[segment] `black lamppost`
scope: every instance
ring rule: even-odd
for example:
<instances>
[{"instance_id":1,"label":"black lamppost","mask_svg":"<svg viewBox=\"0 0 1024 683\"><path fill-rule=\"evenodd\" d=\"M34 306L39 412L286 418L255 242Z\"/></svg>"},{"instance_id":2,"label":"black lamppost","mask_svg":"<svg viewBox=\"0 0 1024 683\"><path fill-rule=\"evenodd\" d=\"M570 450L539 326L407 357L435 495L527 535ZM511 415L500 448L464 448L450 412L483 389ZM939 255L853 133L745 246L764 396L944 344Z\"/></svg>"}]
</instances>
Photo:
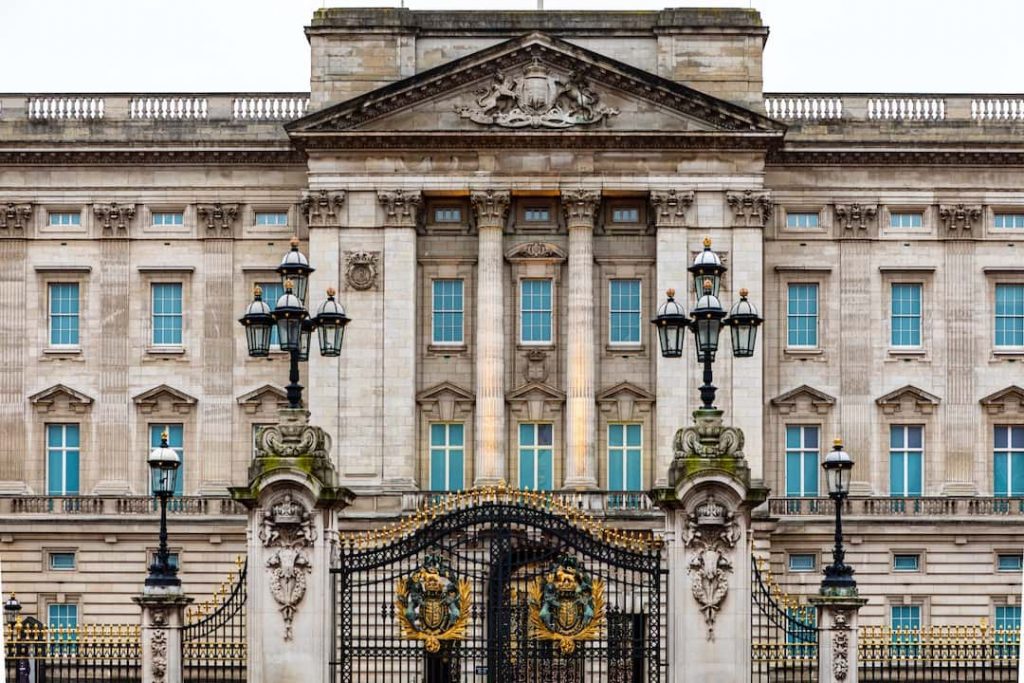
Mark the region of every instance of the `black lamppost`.
<instances>
[{"instance_id":1,"label":"black lamppost","mask_svg":"<svg viewBox=\"0 0 1024 683\"><path fill-rule=\"evenodd\" d=\"M15 671L17 683L28 683L30 671L27 646L24 642L22 636L22 623L19 615L23 607L12 592L9 597L3 604L4 622L8 627L8 631L16 646L11 649L17 662ZM6 675L6 672L0 672L0 674Z\"/></svg>"},{"instance_id":2,"label":"black lamppost","mask_svg":"<svg viewBox=\"0 0 1024 683\"><path fill-rule=\"evenodd\" d=\"M822 464L825 474L830 497L834 501L835 511L835 530L833 556L833 562L824 569L824 578L821 585L821 594L838 595L853 595L856 591L856 583L853 577L854 569L844 562L845 556L842 538L841 513L843 502L848 497L851 471L854 462L844 449L840 439L835 439L833 448L828 454Z\"/></svg>"},{"instance_id":3,"label":"black lamppost","mask_svg":"<svg viewBox=\"0 0 1024 683\"><path fill-rule=\"evenodd\" d=\"M159 499L161 516L160 521L159 544L158 550L151 565L149 574L144 583L149 587L180 587L180 580L177 576L177 568L170 563L169 559L167 525L167 501L174 494L177 475L180 464L180 458L176 451L168 446L168 435L166 431L161 434L161 444L151 452L148 459L151 475L151 486L153 494Z\"/></svg>"},{"instance_id":4,"label":"black lamppost","mask_svg":"<svg viewBox=\"0 0 1024 683\"><path fill-rule=\"evenodd\" d=\"M312 331L318 330L321 356L336 357L340 355L344 330L349 320L342 306L335 300L333 287L327 290L327 299L319 306L316 317L310 317L305 305L309 276L315 269L309 266L307 259L298 249L299 241L293 237L290 251L285 255L276 271L281 276L284 293L278 300L273 311L263 299L261 289L258 285L253 289L254 298L239 321L245 328L249 356L264 357L269 356L272 327L277 326L280 350L290 353L289 383L286 388L290 409L302 408L302 386L299 382L299 363L308 361Z\"/></svg>"},{"instance_id":5,"label":"black lamppost","mask_svg":"<svg viewBox=\"0 0 1024 683\"><path fill-rule=\"evenodd\" d=\"M713 409L716 389L713 383L712 365L718 348L720 332L723 325L732 329L732 354L737 357L750 357L754 353L757 329L763 322L756 309L747 299L747 289L740 289L740 299L727 314L718 297L722 274L727 270L720 258L711 248L711 238L705 238L703 250L688 269L693 275L693 288L696 304L688 317L682 304L675 300L675 291L671 288L667 293L668 299L662 305L652 323L657 327L663 358L681 357L686 328L691 328L694 334L698 362L703 364L703 383L700 389L702 409Z\"/></svg>"}]
</instances>

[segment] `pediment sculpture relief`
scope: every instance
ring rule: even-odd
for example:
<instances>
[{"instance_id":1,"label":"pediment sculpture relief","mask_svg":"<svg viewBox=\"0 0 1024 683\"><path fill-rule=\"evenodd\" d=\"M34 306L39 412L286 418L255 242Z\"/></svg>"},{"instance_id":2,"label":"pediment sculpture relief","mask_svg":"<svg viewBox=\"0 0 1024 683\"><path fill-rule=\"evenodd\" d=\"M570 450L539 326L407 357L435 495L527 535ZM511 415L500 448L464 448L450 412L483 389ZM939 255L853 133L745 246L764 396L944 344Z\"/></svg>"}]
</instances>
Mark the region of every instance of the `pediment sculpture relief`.
<instances>
[{"instance_id":1,"label":"pediment sculpture relief","mask_svg":"<svg viewBox=\"0 0 1024 683\"><path fill-rule=\"evenodd\" d=\"M584 76L574 71L566 78L550 73L546 66L536 60L525 68L521 77L510 76L495 70L492 84L477 91L474 106L460 106L455 110L463 117L484 125L495 125L508 128L565 128L596 123L608 117L617 115L619 110L599 104L599 95L591 89Z\"/></svg>"}]
</instances>

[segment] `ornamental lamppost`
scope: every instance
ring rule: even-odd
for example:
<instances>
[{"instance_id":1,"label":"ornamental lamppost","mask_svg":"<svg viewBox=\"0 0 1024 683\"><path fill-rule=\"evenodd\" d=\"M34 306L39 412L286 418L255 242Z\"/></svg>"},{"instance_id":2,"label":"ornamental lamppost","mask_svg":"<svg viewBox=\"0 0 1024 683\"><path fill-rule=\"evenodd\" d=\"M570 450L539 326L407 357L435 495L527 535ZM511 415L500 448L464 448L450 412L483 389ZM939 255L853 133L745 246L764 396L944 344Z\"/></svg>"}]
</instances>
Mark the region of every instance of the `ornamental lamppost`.
<instances>
[{"instance_id":1,"label":"ornamental lamppost","mask_svg":"<svg viewBox=\"0 0 1024 683\"><path fill-rule=\"evenodd\" d=\"M732 348L734 357L749 357L753 355L756 341L757 329L763 322L756 309L747 299L747 289L740 289L740 297L727 314L718 297L722 274L727 270L720 258L711 248L711 238L705 238L703 250L688 269L693 275L693 290L697 304L688 316L683 305L675 300L675 291L671 288L667 293L668 299L662 305L652 323L657 327L663 358L681 357L686 328L692 329L694 335L698 362L703 364L703 383L699 390L704 410L713 410L716 391L713 381L712 366L718 349L720 332L723 326L731 328Z\"/></svg>"},{"instance_id":2,"label":"ornamental lamppost","mask_svg":"<svg viewBox=\"0 0 1024 683\"><path fill-rule=\"evenodd\" d=\"M168 446L168 433L164 431L161 436L161 444L152 451L148 459L151 475L151 486L153 494L159 499L161 514L158 550L150 567L150 572L144 583L149 587L180 587L180 580L177 576L177 568L170 563L169 558L167 524L167 501L174 494L177 475L181 461L177 452Z\"/></svg>"},{"instance_id":3,"label":"ornamental lamppost","mask_svg":"<svg viewBox=\"0 0 1024 683\"><path fill-rule=\"evenodd\" d=\"M833 447L822 463L825 474L830 497L834 501L835 511L835 530L833 556L833 562L823 570L825 575L821 585L821 593L829 595L856 595L856 583L853 577L854 569L844 562L845 556L842 538L841 513L842 506L849 493L851 471L854 463L850 456L843 448L841 439L835 439Z\"/></svg>"},{"instance_id":4,"label":"ornamental lamppost","mask_svg":"<svg viewBox=\"0 0 1024 683\"><path fill-rule=\"evenodd\" d=\"M284 293L278 300L273 310L263 301L261 288L257 285L253 291L254 298L239 321L245 328L249 356L264 357L269 355L272 327L277 326L280 349L290 353L289 383L286 388L290 409L299 409L302 405L302 386L299 382L299 363L308 361L312 331L318 330L320 353L326 357L336 357L340 355L345 327L349 321L342 306L335 299L334 288L327 289L327 299L318 307L316 317L310 317L305 305L309 274L315 271L298 248L298 238L292 238L290 251L286 253L276 271L281 277Z\"/></svg>"}]
</instances>

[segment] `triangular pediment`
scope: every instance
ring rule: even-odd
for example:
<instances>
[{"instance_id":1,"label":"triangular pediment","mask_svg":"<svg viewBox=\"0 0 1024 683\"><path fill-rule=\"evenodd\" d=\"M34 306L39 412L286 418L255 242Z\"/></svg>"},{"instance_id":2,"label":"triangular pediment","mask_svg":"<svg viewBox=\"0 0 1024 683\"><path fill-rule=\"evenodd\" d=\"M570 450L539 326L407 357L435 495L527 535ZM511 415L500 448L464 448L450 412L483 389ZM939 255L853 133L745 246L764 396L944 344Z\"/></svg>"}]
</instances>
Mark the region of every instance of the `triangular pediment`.
<instances>
[{"instance_id":1,"label":"triangular pediment","mask_svg":"<svg viewBox=\"0 0 1024 683\"><path fill-rule=\"evenodd\" d=\"M282 388L272 384L264 384L237 397L237 402L247 413L252 414L260 412L263 407L265 402L282 407L287 406L287 392Z\"/></svg>"},{"instance_id":2,"label":"triangular pediment","mask_svg":"<svg viewBox=\"0 0 1024 683\"><path fill-rule=\"evenodd\" d=\"M1024 415L1024 389L1016 385L1010 385L1010 386L988 395L980 399L980 403L984 406L988 413L994 415L1004 413L1011 413L1020 415Z\"/></svg>"},{"instance_id":3,"label":"triangular pediment","mask_svg":"<svg viewBox=\"0 0 1024 683\"><path fill-rule=\"evenodd\" d=\"M726 134L761 138L761 143L747 142L747 146L765 146L764 138L780 138L786 127L758 113L543 33L532 33L492 46L288 123L285 128L300 146L325 145L324 137L349 137L344 146L375 144L400 144L429 144L430 133L481 136L511 136L542 133L557 136L569 133L587 135L638 133L664 137L668 134ZM376 133L383 137L367 143Z\"/></svg>"},{"instance_id":4,"label":"triangular pediment","mask_svg":"<svg viewBox=\"0 0 1024 683\"><path fill-rule=\"evenodd\" d=\"M180 413L188 412L197 402L197 398L166 384L162 384L153 388L134 396L133 400L143 412L152 412L161 408L166 407Z\"/></svg>"},{"instance_id":5,"label":"triangular pediment","mask_svg":"<svg viewBox=\"0 0 1024 683\"><path fill-rule=\"evenodd\" d=\"M62 409L66 406L67 410L74 412L82 412L93 403L93 399L88 395L62 384L56 384L28 397L30 402L41 412L49 412L58 407Z\"/></svg>"},{"instance_id":6,"label":"triangular pediment","mask_svg":"<svg viewBox=\"0 0 1024 683\"><path fill-rule=\"evenodd\" d=\"M888 414L902 412L905 408L921 414L930 414L941 401L939 397L912 385L907 385L888 393L876 399L876 403Z\"/></svg>"},{"instance_id":7,"label":"triangular pediment","mask_svg":"<svg viewBox=\"0 0 1024 683\"><path fill-rule=\"evenodd\" d=\"M507 394L507 399L510 403L514 401L547 400L561 402L565 400L565 393L551 386L541 382L529 382L513 390Z\"/></svg>"},{"instance_id":8,"label":"triangular pediment","mask_svg":"<svg viewBox=\"0 0 1024 683\"><path fill-rule=\"evenodd\" d=\"M835 397L807 385L802 385L771 399L771 403L778 408L781 413L786 414L798 412L824 414L836 403Z\"/></svg>"},{"instance_id":9,"label":"triangular pediment","mask_svg":"<svg viewBox=\"0 0 1024 683\"><path fill-rule=\"evenodd\" d=\"M639 386L627 381L623 381L598 393L596 399L601 411L610 420L636 420L649 411L656 398L654 394Z\"/></svg>"},{"instance_id":10,"label":"triangular pediment","mask_svg":"<svg viewBox=\"0 0 1024 683\"><path fill-rule=\"evenodd\" d=\"M607 401L614 401L626 398L637 401L642 401L653 402L656 398L654 394L637 385L627 381L623 381L598 393L596 399L598 402Z\"/></svg>"},{"instance_id":11,"label":"triangular pediment","mask_svg":"<svg viewBox=\"0 0 1024 683\"><path fill-rule=\"evenodd\" d=\"M444 399L460 401L474 401L475 398L473 393L450 382L445 381L424 390L417 394L417 401L421 403L444 400Z\"/></svg>"}]
</instances>

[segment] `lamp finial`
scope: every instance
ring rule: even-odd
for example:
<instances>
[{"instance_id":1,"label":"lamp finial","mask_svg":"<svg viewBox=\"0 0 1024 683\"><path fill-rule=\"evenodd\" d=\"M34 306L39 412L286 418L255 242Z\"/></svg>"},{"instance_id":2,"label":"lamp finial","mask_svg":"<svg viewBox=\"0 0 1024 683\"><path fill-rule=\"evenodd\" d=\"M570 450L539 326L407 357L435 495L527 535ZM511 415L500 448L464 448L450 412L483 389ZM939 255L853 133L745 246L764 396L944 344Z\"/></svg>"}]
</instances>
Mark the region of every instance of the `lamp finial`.
<instances>
[{"instance_id":1,"label":"lamp finial","mask_svg":"<svg viewBox=\"0 0 1024 683\"><path fill-rule=\"evenodd\" d=\"M706 278L703 282L703 287L705 294L709 294L712 290L713 284L711 278Z\"/></svg>"},{"instance_id":2,"label":"lamp finial","mask_svg":"<svg viewBox=\"0 0 1024 683\"><path fill-rule=\"evenodd\" d=\"M258 298L262 296L262 288L259 284L255 284L252 291L254 298Z\"/></svg>"},{"instance_id":3,"label":"lamp finial","mask_svg":"<svg viewBox=\"0 0 1024 683\"><path fill-rule=\"evenodd\" d=\"M703 244L705 248L706 249L710 249L712 242L710 236L705 236L703 240Z\"/></svg>"},{"instance_id":4,"label":"lamp finial","mask_svg":"<svg viewBox=\"0 0 1024 683\"><path fill-rule=\"evenodd\" d=\"M838 437L834 438L833 443L834 447L839 447L840 449L843 445L842 439Z\"/></svg>"},{"instance_id":5,"label":"lamp finial","mask_svg":"<svg viewBox=\"0 0 1024 683\"><path fill-rule=\"evenodd\" d=\"M296 236L292 236L290 240L290 244L292 248L293 249L297 249L299 245L299 238Z\"/></svg>"},{"instance_id":6,"label":"lamp finial","mask_svg":"<svg viewBox=\"0 0 1024 683\"><path fill-rule=\"evenodd\" d=\"M741 298L745 298L748 296L749 292L747 288L742 288L739 290L739 294Z\"/></svg>"},{"instance_id":7,"label":"lamp finial","mask_svg":"<svg viewBox=\"0 0 1024 683\"><path fill-rule=\"evenodd\" d=\"M674 298L675 294L675 289L673 288L667 288L666 293L667 297L671 299Z\"/></svg>"},{"instance_id":8,"label":"lamp finial","mask_svg":"<svg viewBox=\"0 0 1024 683\"><path fill-rule=\"evenodd\" d=\"M284 283L285 290L290 293L291 293L294 287L294 282L290 279L286 279Z\"/></svg>"},{"instance_id":9,"label":"lamp finial","mask_svg":"<svg viewBox=\"0 0 1024 683\"><path fill-rule=\"evenodd\" d=\"M326 289L326 293L328 297L333 298L336 294L336 290L333 286Z\"/></svg>"}]
</instances>

